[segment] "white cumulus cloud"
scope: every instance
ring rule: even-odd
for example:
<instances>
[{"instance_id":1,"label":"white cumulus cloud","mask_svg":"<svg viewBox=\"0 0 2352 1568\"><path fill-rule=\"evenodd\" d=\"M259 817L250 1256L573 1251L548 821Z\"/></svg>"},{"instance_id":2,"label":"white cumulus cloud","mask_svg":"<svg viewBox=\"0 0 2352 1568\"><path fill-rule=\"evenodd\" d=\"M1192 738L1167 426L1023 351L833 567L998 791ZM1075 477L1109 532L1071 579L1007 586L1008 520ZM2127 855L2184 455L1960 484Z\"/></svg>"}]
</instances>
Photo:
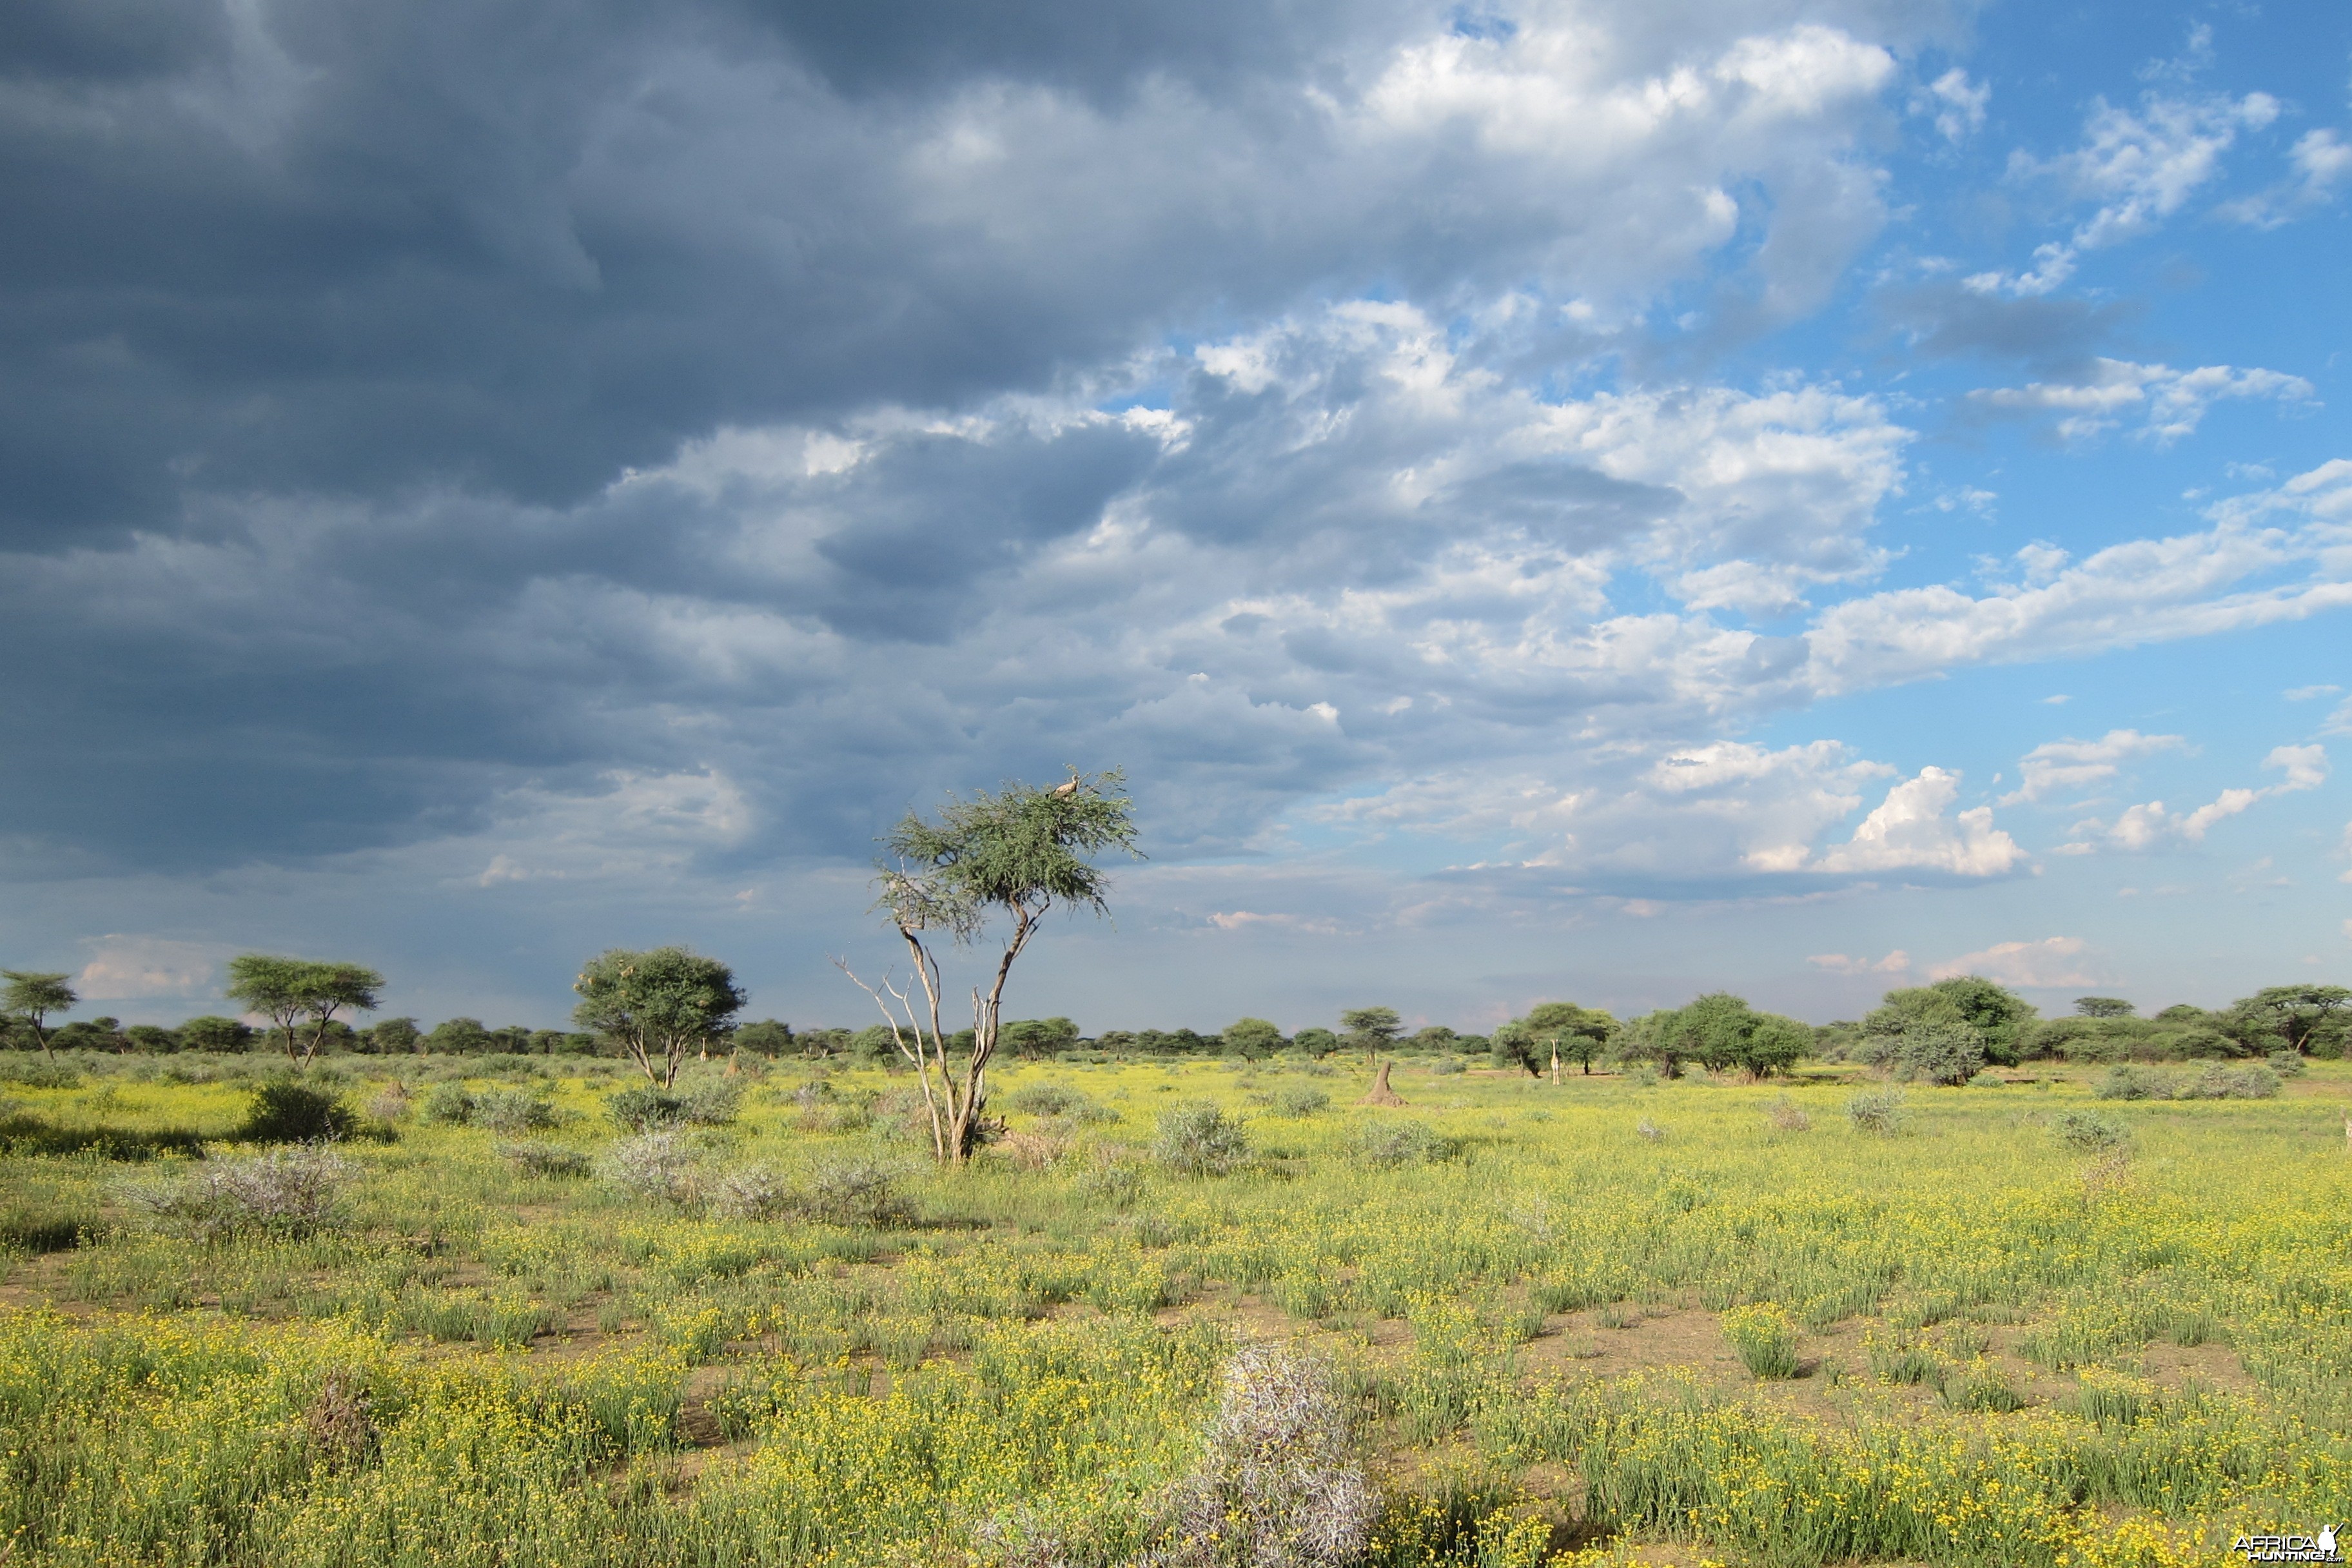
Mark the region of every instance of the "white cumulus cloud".
<instances>
[{"instance_id":1,"label":"white cumulus cloud","mask_svg":"<svg viewBox=\"0 0 2352 1568\"><path fill-rule=\"evenodd\" d=\"M2039 940L2000 942L1936 965L1930 974L1936 980L1973 973L2006 985L2027 988L2053 988L2102 984L2083 956L2087 945L2082 938L2053 937Z\"/></svg>"},{"instance_id":2,"label":"white cumulus cloud","mask_svg":"<svg viewBox=\"0 0 2352 1568\"><path fill-rule=\"evenodd\" d=\"M2138 421L2137 435L2165 447L2193 433L2212 404L2228 398L2307 402L2315 395L2312 384L2301 377L2264 369L2216 365L2179 371L2168 366L2100 358L2081 380L2063 383L2032 383L2021 387L1972 390L1967 397L1975 409L2009 414L2055 415L2055 429L2068 441L2082 441L2114 428L2127 417Z\"/></svg>"},{"instance_id":3,"label":"white cumulus cloud","mask_svg":"<svg viewBox=\"0 0 2352 1568\"><path fill-rule=\"evenodd\" d=\"M2061 740L2038 745L2021 759L2021 787L2003 798L2001 805L2038 801L2056 792L2083 790L2115 777L2125 761L2165 752L2184 752L2189 749L2184 737L2177 735L2146 735L2131 729L2117 729L2095 741Z\"/></svg>"},{"instance_id":4,"label":"white cumulus cloud","mask_svg":"<svg viewBox=\"0 0 2352 1568\"><path fill-rule=\"evenodd\" d=\"M2105 847L2137 853L2179 843L2201 844L2213 826L2242 814L2264 799L2316 788L2329 777L2330 764L2322 745L2277 746L2264 758L2263 768L2284 773L2282 783L2261 788L2234 787L2222 790L2212 801L2185 813L2169 813L2161 799L2130 806L2112 822L2093 818L2077 824L2071 829L2072 838L2059 852L2083 855Z\"/></svg>"},{"instance_id":5,"label":"white cumulus cloud","mask_svg":"<svg viewBox=\"0 0 2352 1568\"><path fill-rule=\"evenodd\" d=\"M1970 879L2005 875L2026 860L2025 853L2011 836L1994 826L1992 808L1979 806L1947 816L1958 793L1959 774L1930 765L1914 778L1892 787L1883 804L1869 815L1846 844L1832 847L1818 860L1818 870L1863 873L1915 869L1944 872Z\"/></svg>"},{"instance_id":6,"label":"white cumulus cloud","mask_svg":"<svg viewBox=\"0 0 2352 1568\"><path fill-rule=\"evenodd\" d=\"M207 996L213 994L219 966L232 950L217 943L141 935L110 934L89 942L92 952L72 984L86 1001L107 1001L162 997Z\"/></svg>"}]
</instances>

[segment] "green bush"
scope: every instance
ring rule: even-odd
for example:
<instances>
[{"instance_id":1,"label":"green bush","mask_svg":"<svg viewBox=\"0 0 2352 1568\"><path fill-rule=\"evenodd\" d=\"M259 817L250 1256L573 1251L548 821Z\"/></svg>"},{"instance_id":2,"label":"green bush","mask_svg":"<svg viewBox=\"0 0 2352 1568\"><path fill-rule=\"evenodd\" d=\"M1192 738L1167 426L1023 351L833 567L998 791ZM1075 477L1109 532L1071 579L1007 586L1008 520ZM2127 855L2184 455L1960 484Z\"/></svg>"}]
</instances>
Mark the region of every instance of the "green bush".
<instances>
[{"instance_id":1,"label":"green bush","mask_svg":"<svg viewBox=\"0 0 2352 1568\"><path fill-rule=\"evenodd\" d=\"M519 1170L532 1175L546 1177L580 1177L589 1173L592 1165L587 1156L578 1152L545 1142L524 1142L499 1144L495 1152Z\"/></svg>"},{"instance_id":2,"label":"green bush","mask_svg":"<svg viewBox=\"0 0 2352 1568\"><path fill-rule=\"evenodd\" d=\"M1905 1096L1899 1089L1883 1089L1857 1092L1848 1099L1845 1109L1851 1123L1859 1131L1875 1135L1889 1136L1900 1131L1905 1117Z\"/></svg>"},{"instance_id":3,"label":"green bush","mask_svg":"<svg viewBox=\"0 0 2352 1568\"><path fill-rule=\"evenodd\" d=\"M815 1168L803 1206L811 1217L837 1226L877 1227L910 1224L915 1216L913 1204L898 1190L898 1174L892 1167L869 1159L855 1158L827 1162Z\"/></svg>"},{"instance_id":4,"label":"green bush","mask_svg":"<svg viewBox=\"0 0 2352 1568\"><path fill-rule=\"evenodd\" d=\"M2179 1086L2171 1074L2126 1065L2116 1065L2094 1087L2095 1097L2104 1100L2164 1100L2175 1097Z\"/></svg>"},{"instance_id":5,"label":"green bush","mask_svg":"<svg viewBox=\"0 0 2352 1568\"><path fill-rule=\"evenodd\" d=\"M1197 1176L1226 1175L1248 1157L1249 1145L1245 1128L1210 1101L1196 1101L1176 1107L1160 1117L1153 1153L1160 1163Z\"/></svg>"},{"instance_id":6,"label":"green bush","mask_svg":"<svg viewBox=\"0 0 2352 1568\"><path fill-rule=\"evenodd\" d=\"M238 1141L257 1143L287 1143L315 1142L350 1138L360 1127L357 1114L331 1092L280 1079L262 1085L254 1091L246 1121L235 1135Z\"/></svg>"},{"instance_id":7,"label":"green bush","mask_svg":"<svg viewBox=\"0 0 2352 1568\"><path fill-rule=\"evenodd\" d=\"M79 1128L61 1128L28 1112L0 1117L0 1153L21 1156L49 1156L92 1155L104 1160L131 1163L145 1161L165 1153L203 1158L203 1140L199 1134L183 1130L135 1131L103 1125Z\"/></svg>"},{"instance_id":8,"label":"green bush","mask_svg":"<svg viewBox=\"0 0 2352 1568\"><path fill-rule=\"evenodd\" d=\"M604 1108L611 1120L625 1130L642 1133L674 1124L683 1119L684 1100L651 1083L631 1085L605 1098Z\"/></svg>"},{"instance_id":9,"label":"green bush","mask_svg":"<svg viewBox=\"0 0 2352 1568\"><path fill-rule=\"evenodd\" d=\"M2302 1076L2307 1069L2307 1063L2299 1052L2289 1049L2274 1051L2268 1055L2267 1063L2271 1070L2282 1078Z\"/></svg>"},{"instance_id":10,"label":"green bush","mask_svg":"<svg viewBox=\"0 0 2352 1568\"><path fill-rule=\"evenodd\" d=\"M470 1123L475 1107L475 1097L460 1083L453 1080L435 1083L417 1111L421 1119L429 1123L461 1125Z\"/></svg>"},{"instance_id":11,"label":"green bush","mask_svg":"<svg viewBox=\"0 0 2352 1568\"><path fill-rule=\"evenodd\" d=\"M739 1084L723 1079L713 1079L693 1085L677 1097L677 1120L696 1126L724 1126L736 1121L740 1112L742 1092Z\"/></svg>"},{"instance_id":12,"label":"green bush","mask_svg":"<svg viewBox=\"0 0 2352 1568\"><path fill-rule=\"evenodd\" d=\"M1465 1146L1462 1140L1436 1132L1420 1121L1381 1118L1360 1121L1349 1129L1340 1143L1344 1155L1353 1163L1375 1169L1393 1169L1408 1166L1440 1163L1459 1156Z\"/></svg>"},{"instance_id":13,"label":"green bush","mask_svg":"<svg viewBox=\"0 0 2352 1568\"><path fill-rule=\"evenodd\" d=\"M1272 1096L1271 1108L1276 1115L1291 1119L1304 1119L1322 1113L1330 1107L1330 1096L1324 1090L1308 1086L1286 1086Z\"/></svg>"},{"instance_id":14,"label":"green bush","mask_svg":"<svg viewBox=\"0 0 2352 1568\"><path fill-rule=\"evenodd\" d=\"M2090 1111L2070 1110L2060 1115L2052 1125L2053 1132L2071 1148L2084 1152L2100 1152L2123 1146L2130 1142L2130 1133L2125 1126L2112 1118Z\"/></svg>"},{"instance_id":15,"label":"green bush","mask_svg":"<svg viewBox=\"0 0 2352 1568\"><path fill-rule=\"evenodd\" d=\"M1041 1117L1061 1117L1091 1103L1084 1093L1073 1088L1055 1082L1038 1082L1023 1085L1006 1096L1006 1106L1016 1112Z\"/></svg>"},{"instance_id":16,"label":"green bush","mask_svg":"<svg viewBox=\"0 0 2352 1568\"><path fill-rule=\"evenodd\" d=\"M499 1131L511 1132L554 1127L558 1121L553 1106L543 1095L520 1089L507 1090L488 1090L472 1098L469 1113L464 1120L470 1124Z\"/></svg>"},{"instance_id":17,"label":"green bush","mask_svg":"<svg viewBox=\"0 0 2352 1568\"><path fill-rule=\"evenodd\" d=\"M2281 1079L2271 1068L2259 1064L2232 1067L2217 1062L2207 1065L2196 1077L2179 1085L2176 1090L2177 1099L2263 1099L2275 1097L2281 1090Z\"/></svg>"}]
</instances>

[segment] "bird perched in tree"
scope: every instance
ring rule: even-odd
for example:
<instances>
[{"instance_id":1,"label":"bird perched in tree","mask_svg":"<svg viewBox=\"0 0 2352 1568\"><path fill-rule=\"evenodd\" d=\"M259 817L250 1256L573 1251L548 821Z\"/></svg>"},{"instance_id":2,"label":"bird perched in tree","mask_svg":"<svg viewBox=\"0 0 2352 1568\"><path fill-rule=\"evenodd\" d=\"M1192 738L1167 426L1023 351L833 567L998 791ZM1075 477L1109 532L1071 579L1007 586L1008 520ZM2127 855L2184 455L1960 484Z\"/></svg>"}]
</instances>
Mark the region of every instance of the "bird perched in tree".
<instances>
[{"instance_id":1,"label":"bird perched in tree","mask_svg":"<svg viewBox=\"0 0 2352 1568\"><path fill-rule=\"evenodd\" d=\"M1053 796L1058 798L1066 798L1075 795L1080 787L1081 779L1076 770L1073 769L1072 775L1068 781L1050 792Z\"/></svg>"}]
</instances>

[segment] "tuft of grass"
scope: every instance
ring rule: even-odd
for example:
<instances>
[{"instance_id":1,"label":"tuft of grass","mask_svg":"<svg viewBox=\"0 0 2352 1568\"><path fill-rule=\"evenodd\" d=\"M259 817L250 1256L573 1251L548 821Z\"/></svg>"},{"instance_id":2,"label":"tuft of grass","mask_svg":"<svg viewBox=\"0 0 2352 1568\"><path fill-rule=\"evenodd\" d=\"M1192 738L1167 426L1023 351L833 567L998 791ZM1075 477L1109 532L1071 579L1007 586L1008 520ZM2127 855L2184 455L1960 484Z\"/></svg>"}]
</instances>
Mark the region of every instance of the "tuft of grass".
<instances>
[{"instance_id":1,"label":"tuft of grass","mask_svg":"<svg viewBox=\"0 0 2352 1568\"><path fill-rule=\"evenodd\" d=\"M1723 1314L1719 1326L1748 1372L1759 1379L1781 1380L1796 1377L1799 1368L1797 1351L1800 1335L1798 1325L1785 1310L1776 1305L1759 1303L1735 1309Z\"/></svg>"}]
</instances>

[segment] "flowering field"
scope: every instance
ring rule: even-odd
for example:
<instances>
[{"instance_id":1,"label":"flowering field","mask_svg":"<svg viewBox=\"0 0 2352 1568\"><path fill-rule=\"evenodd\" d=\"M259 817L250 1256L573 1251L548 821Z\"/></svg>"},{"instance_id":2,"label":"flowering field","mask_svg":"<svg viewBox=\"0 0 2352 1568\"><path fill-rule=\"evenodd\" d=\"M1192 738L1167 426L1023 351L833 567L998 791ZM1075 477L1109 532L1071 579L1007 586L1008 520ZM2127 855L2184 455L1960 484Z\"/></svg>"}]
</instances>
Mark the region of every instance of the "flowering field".
<instances>
[{"instance_id":1,"label":"flowering field","mask_svg":"<svg viewBox=\"0 0 2352 1568\"><path fill-rule=\"evenodd\" d=\"M71 1083L0 1085L19 1120L115 1132L113 1145L0 1159L0 1561L15 1564L1178 1563L1248 1561L1246 1535L1171 1524L1211 1495L1244 1510L1255 1470L1222 1469L1244 1346L1281 1346L1333 1415L1325 1461L1363 1479L1370 1563L2152 1564L2221 1562L2236 1535L2307 1533L2352 1515L2352 1069L2320 1062L2273 1100L2099 1101L2059 1068L1847 1110L1859 1086L1824 1071L1790 1085L1570 1076L1564 1084L1408 1060L1392 1076L1406 1105L1365 1110L1360 1065L1053 1063L999 1077L1005 1132L967 1173L933 1173L908 1124L905 1079L794 1063L696 1084L698 1113L643 1105L616 1125L609 1064L555 1058L343 1058L315 1076L363 1117L331 1154L149 1152L124 1133L236 1131L265 1068L257 1058L84 1060Z\"/></svg>"}]
</instances>

